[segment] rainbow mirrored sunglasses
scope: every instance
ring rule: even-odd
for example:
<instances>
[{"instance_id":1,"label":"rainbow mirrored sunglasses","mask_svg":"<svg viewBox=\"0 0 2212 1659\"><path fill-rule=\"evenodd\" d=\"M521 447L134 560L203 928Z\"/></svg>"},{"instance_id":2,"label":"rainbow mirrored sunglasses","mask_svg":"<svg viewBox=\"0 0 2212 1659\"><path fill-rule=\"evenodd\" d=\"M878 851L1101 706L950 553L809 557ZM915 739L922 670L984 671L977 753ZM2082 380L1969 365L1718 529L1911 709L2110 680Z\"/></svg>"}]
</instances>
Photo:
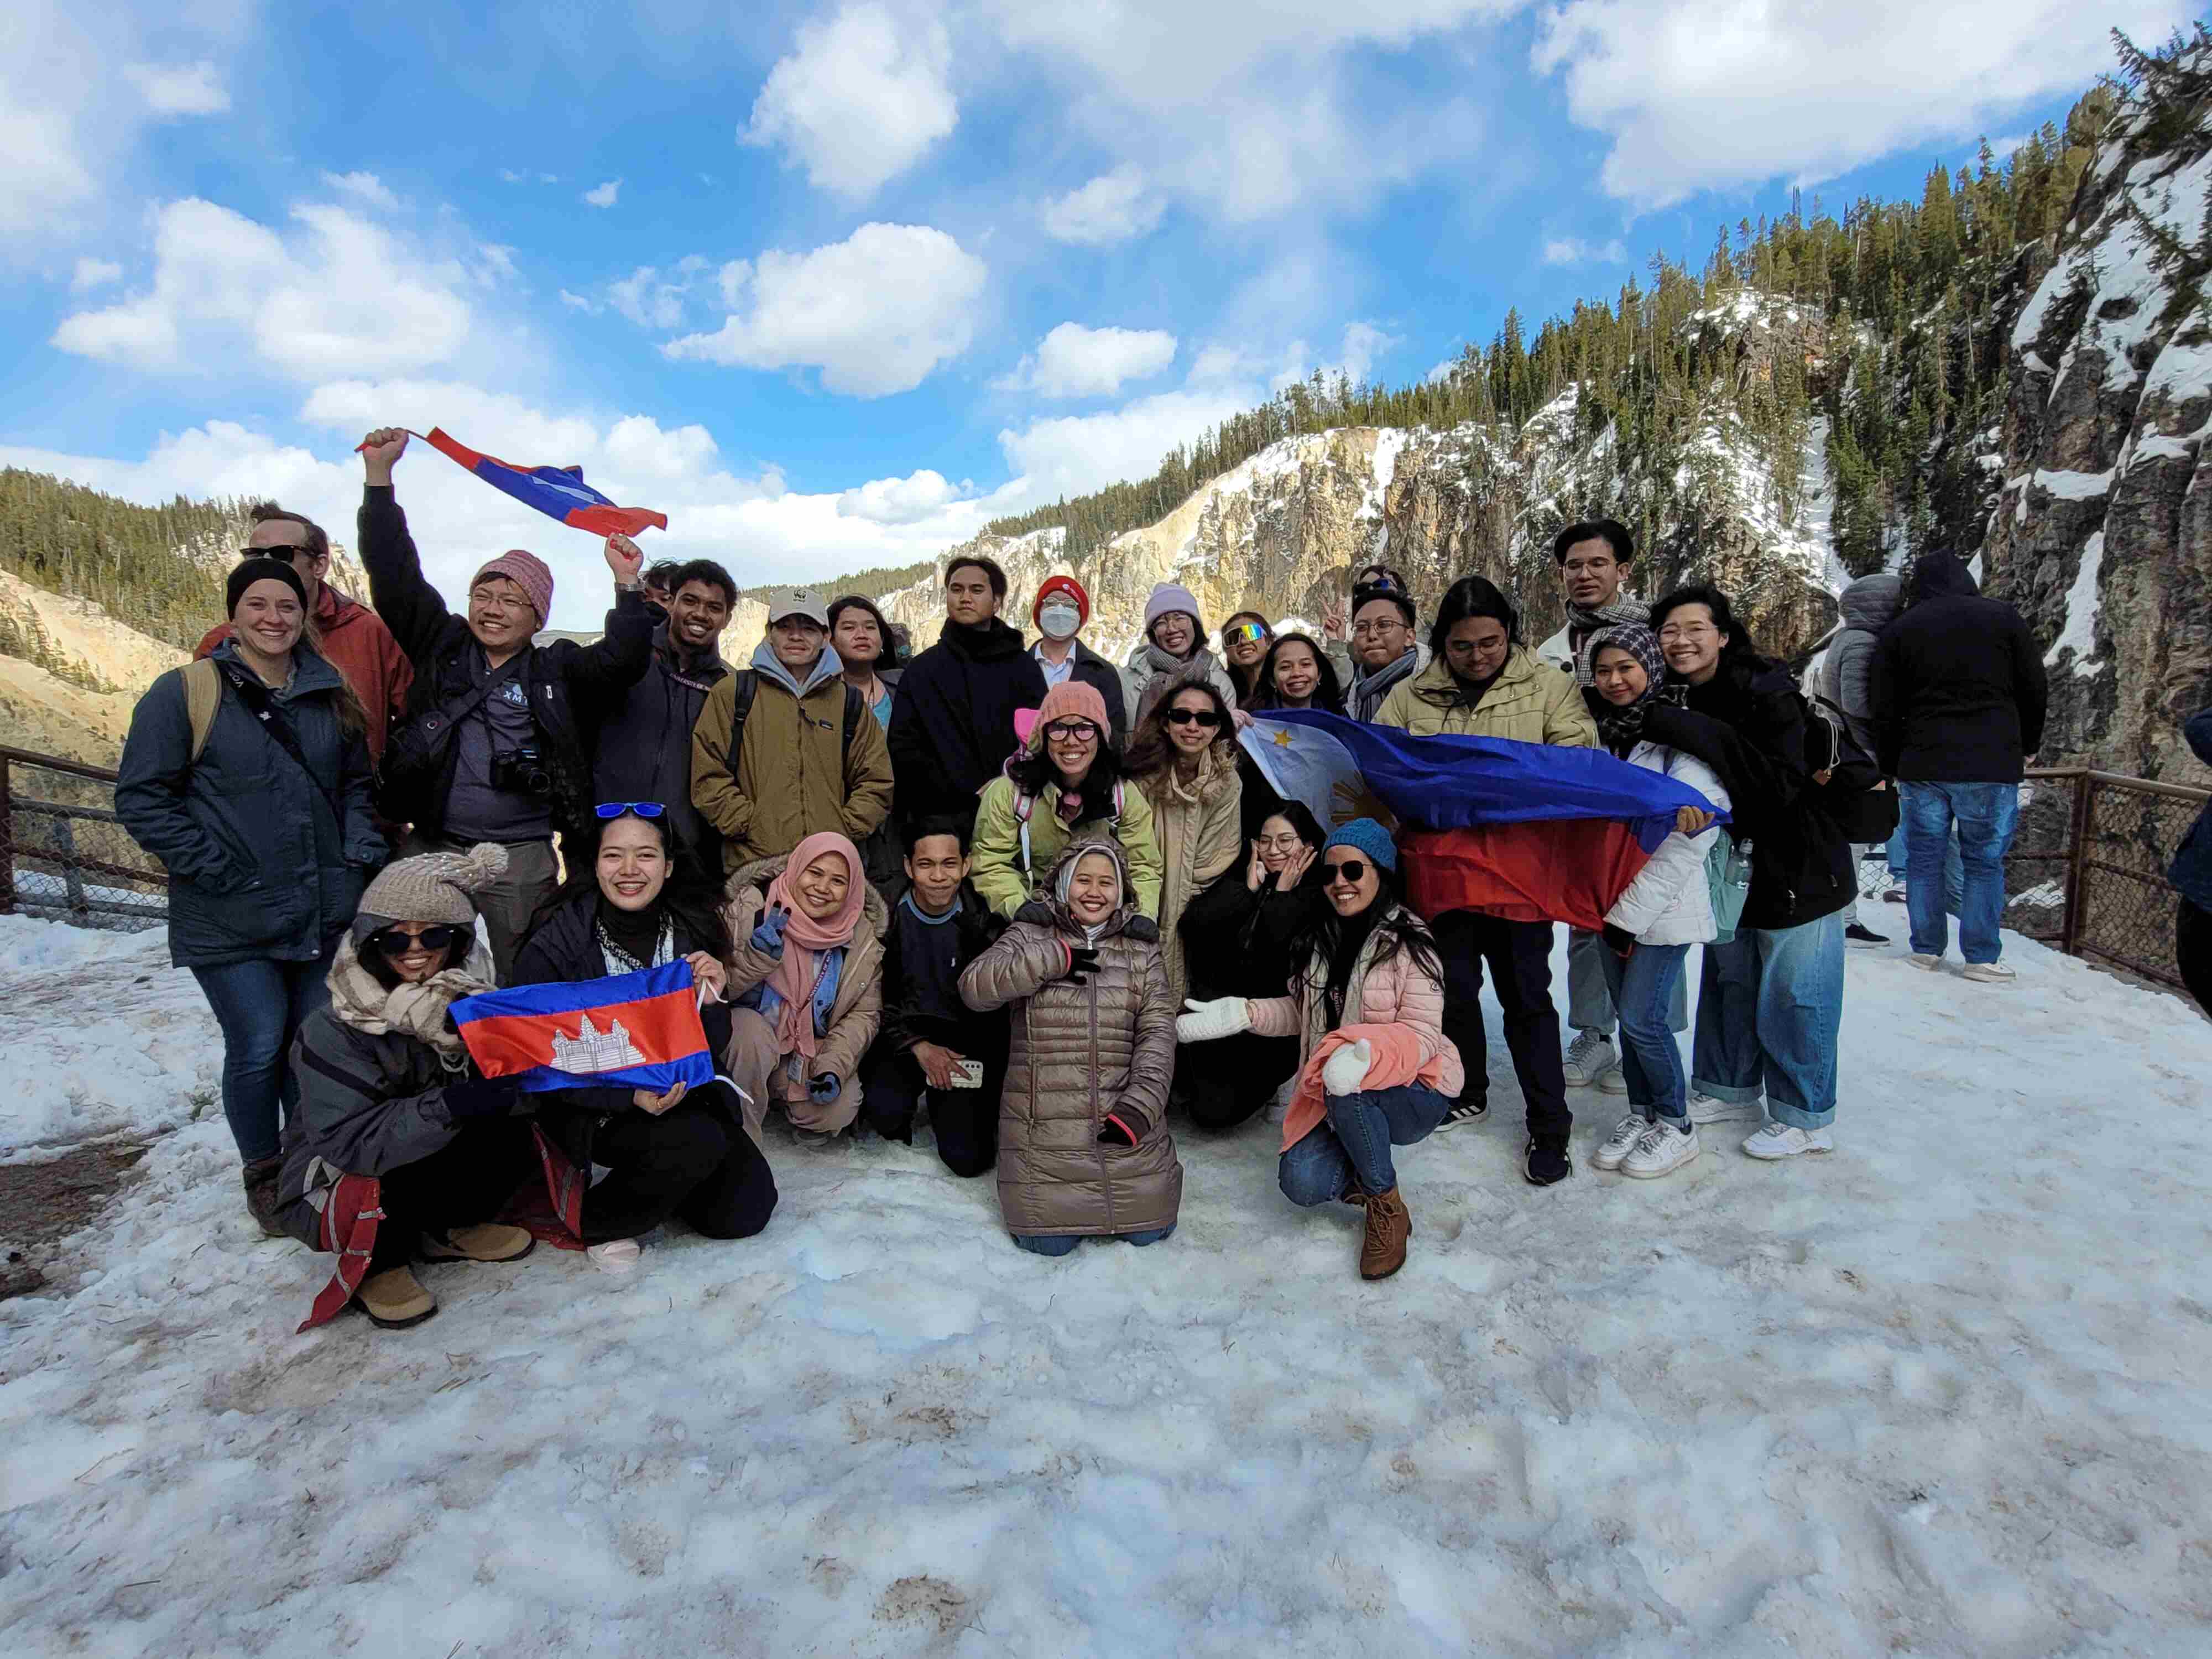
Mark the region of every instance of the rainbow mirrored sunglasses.
<instances>
[{"instance_id":1,"label":"rainbow mirrored sunglasses","mask_svg":"<svg viewBox=\"0 0 2212 1659\"><path fill-rule=\"evenodd\" d=\"M662 803L653 801L635 801L632 802L610 802L599 804L595 808L596 817L601 820L612 820L626 814L633 814L642 818L655 819L661 817L666 810Z\"/></svg>"},{"instance_id":2,"label":"rainbow mirrored sunglasses","mask_svg":"<svg viewBox=\"0 0 2212 1659\"><path fill-rule=\"evenodd\" d=\"M1261 623L1246 622L1238 623L1224 630L1224 645L1234 641L1254 643L1263 641L1270 637L1270 630Z\"/></svg>"}]
</instances>

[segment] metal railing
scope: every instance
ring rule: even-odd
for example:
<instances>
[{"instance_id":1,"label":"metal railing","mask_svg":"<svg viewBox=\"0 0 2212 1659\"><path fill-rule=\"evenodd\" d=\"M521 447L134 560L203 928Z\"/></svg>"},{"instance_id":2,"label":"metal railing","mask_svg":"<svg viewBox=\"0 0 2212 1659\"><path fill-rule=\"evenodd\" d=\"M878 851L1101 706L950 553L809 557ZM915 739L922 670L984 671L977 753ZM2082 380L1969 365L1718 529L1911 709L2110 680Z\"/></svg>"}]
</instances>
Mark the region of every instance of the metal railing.
<instances>
[{"instance_id":1,"label":"metal railing","mask_svg":"<svg viewBox=\"0 0 2212 1659\"><path fill-rule=\"evenodd\" d=\"M115 772L56 757L0 746L0 914L19 913L116 929L157 926L167 920L168 877L158 860L138 847L112 810Z\"/></svg>"}]
</instances>

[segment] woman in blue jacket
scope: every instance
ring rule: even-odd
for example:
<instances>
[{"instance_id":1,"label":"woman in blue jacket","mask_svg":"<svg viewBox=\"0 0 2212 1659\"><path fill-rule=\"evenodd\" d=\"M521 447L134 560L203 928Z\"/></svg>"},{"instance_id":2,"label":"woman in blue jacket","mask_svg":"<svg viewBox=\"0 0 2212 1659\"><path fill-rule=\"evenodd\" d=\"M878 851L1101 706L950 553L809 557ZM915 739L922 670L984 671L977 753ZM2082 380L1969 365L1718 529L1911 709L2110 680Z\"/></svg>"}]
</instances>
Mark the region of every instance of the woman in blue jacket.
<instances>
[{"instance_id":1,"label":"woman in blue jacket","mask_svg":"<svg viewBox=\"0 0 2212 1659\"><path fill-rule=\"evenodd\" d=\"M287 1060L298 1027L327 1000L326 976L337 939L349 924L368 878L387 854L373 819L365 711L340 674L305 638L305 587L287 562L251 556L228 574L228 599L234 634L204 661L163 674L136 705L114 793L118 817L140 845L162 860L171 876L169 942L173 963L193 970L224 1034L222 1101L240 1155L248 1208L267 1233L275 1236L281 1121L299 1097ZM201 721L195 726L191 675L211 675Z\"/></svg>"}]
</instances>

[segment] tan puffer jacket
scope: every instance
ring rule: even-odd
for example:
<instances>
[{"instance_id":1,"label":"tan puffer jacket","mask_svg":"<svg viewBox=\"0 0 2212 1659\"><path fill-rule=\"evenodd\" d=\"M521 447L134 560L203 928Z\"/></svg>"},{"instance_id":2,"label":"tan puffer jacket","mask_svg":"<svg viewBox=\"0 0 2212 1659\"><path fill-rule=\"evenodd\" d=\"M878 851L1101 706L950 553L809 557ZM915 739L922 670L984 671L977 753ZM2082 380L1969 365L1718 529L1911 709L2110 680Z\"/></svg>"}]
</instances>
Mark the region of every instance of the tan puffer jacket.
<instances>
[{"instance_id":1,"label":"tan puffer jacket","mask_svg":"<svg viewBox=\"0 0 2212 1659\"><path fill-rule=\"evenodd\" d=\"M1241 848L1241 782L1236 761L1240 750L1232 738L1212 744L1203 751L1195 783L1185 785L1171 764L1136 781L1152 808L1153 830L1164 866L1158 910L1162 957L1176 1007L1181 1008L1188 983L1179 927L1189 902L1235 866Z\"/></svg>"},{"instance_id":2,"label":"tan puffer jacket","mask_svg":"<svg viewBox=\"0 0 2212 1659\"><path fill-rule=\"evenodd\" d=\"M1126 900L1097 940L1098 969L1079 986L1063 979L1071 949L1084 943L1084 932L1056 902L1027 905L1007 932L962 974L959 989L967 1006L979 1012L1012 1005L1012 1044L1000 1115L997 1182L1006 1224L1016 1236L1113 1235L1171 1227L1178 1214L1183 1174L1164 1118L1174 1059L1176 1004L1170 994L1152 927ZM1125 854L1113 841L1079 838L1064 851L1054 871L1087 852L1106 849L1121 868L1125 895L1129 886ZM1134 1148L1098 1144L1108 1113L1117 1116L1139 1141Z\"/></svg>"},{"instance_id":3,"label":"tan puffer jacket","mask_svg":"<svg viewBox=\"0 0 2212 1659\"><path fill-rule=\"evenodd\" d=\"M889 927L889 908L872 888L865 888L862 913L844 962L826 1033L820 1040L815 1069L847 1079L854 1079L881 1026L884 943ZM726 884L723 913L733 944L726 994L732 1001L775 973L779 959L754 948L749 942L765 903L767 885L787 867L788 853L750 862L733 872Z\"/></svg>"}]
</instances>

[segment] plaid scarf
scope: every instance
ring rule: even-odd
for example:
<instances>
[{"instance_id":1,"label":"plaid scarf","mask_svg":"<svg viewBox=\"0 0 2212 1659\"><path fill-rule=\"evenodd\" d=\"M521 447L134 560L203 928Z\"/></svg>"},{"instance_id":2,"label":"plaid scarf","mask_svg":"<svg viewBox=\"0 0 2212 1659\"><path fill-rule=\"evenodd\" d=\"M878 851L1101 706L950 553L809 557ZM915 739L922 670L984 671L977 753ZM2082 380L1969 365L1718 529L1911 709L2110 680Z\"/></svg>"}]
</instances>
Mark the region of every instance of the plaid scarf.
<instances>
[{"instance_id":1,"label":"plaid scarf","mask_svg":"<svg viewBox=\"0 0 2212 1659\"><path fill-rule=\"evenodd\" d=\"M1623 594L1606 605L1589 609L1570 605L1566 608L1567 632L1579 683L1588 686L1588 655L1595 634L1616 624L1648 624L1651 615L1650 605Z\"/></svg>"}]
</instances>

